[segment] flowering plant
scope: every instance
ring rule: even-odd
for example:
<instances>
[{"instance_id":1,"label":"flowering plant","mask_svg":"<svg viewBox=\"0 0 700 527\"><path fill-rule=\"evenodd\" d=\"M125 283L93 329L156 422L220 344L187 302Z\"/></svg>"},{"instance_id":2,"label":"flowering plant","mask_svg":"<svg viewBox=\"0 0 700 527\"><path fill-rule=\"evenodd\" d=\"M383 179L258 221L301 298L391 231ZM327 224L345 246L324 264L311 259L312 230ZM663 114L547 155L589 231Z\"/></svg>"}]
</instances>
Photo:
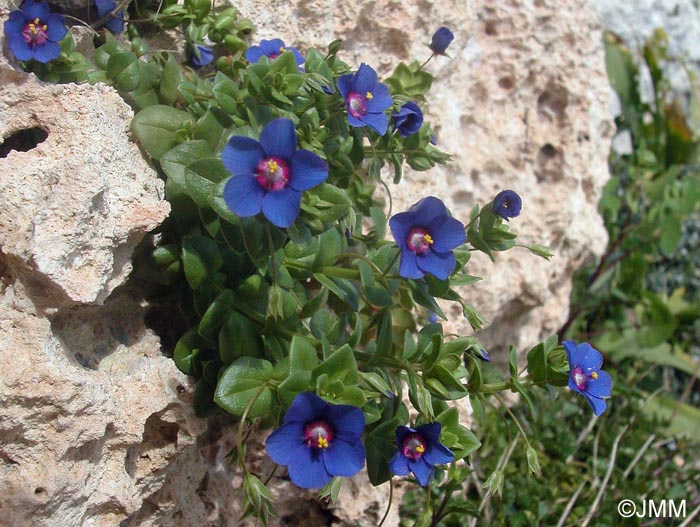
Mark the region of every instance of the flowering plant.
<instances>
[{"instance_id":1,"label":"flowering plant","mask_svg":"<svg viewBox=\"0 0 700 527\"><path fill-rule=\"evenodd\" d=\"M464 222L452 215L439 196L426 196L407 210L392 215L376 191L390 170L395 184L401 183L404 166L426 171L450 158L433 145L434 133L421 108L434 78L417 62L401 63L383 83L370 65L350 66L338 57L343 42L333 41L325 52L309 48L304 54L276 38L249 46L246 39L253 26L232 8L214 9L208 1L169 3L157 14L136 3L116 15L131 40L123 43L104 30L92 63L75 51L68 35L56 55L62 17L49 14L46 4L26 0L21 12L14 12L6 24L13 54L26 68L49 80L104 82L114 85L137 110L131 129L161 174L172 209L171 217L159 230L157 244L140 264L140 273L178 293L180 314L188 323L172 353L178 369L194 378L194 411L201 417L225 410L241 422L233 458L243 473L243 491L249 512L266 521L272 510L272 495L247 465L243 429L254 422L273 430L265 445L272 460L286 467L292 483L336 497L343 480L365 467L372 484L379 485L412 473L422 487L454 484L466 470L456 464L480 447L480 440L460 419L452 401L468 397L478 420L491 396L508 389L530 400L533 387L566 386L572 372L577 391L599 398L610 394L579 383L576 369L601 367L568 353L552 337L527 353L527 371L519 369L515 349L510 353L510 375L496 379L482 368L489 355L475 336L446 335L441 324L426 315L447 319L438 300L456 302L475 331L484 321L456 289L479 280L466 272L472 251L482 251L494 260L496 252L514 248L517 237L505 221L520 214L521 198L507 190L486 206L476 205ZM139 33L145 25L183 31L194 70L167 51L150 51ZM434 55L443 55L454 35L441 27L430 45ZM550 251L539 245L523 246L548 259ZM387 223L395 240L387 240ZM125 13L138 14L133 23Z\"/></svg>"}]
</instances>

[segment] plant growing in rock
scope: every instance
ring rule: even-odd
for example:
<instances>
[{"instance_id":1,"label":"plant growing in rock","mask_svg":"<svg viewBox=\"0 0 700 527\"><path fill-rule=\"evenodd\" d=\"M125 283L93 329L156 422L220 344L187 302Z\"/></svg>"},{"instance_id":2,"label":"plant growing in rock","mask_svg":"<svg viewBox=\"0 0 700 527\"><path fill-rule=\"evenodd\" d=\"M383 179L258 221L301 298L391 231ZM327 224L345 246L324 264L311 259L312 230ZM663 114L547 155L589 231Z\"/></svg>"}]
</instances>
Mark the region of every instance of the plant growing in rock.
<instances>
[{"instance_id":1,"label":"plant growing in rock","mask_svg":"<svg viewBox=\"0 0 700 527\"><path fill-rule=\"evenodd\" d=\"M536 416L533 387L566 386L572 368L590 368L586 361L569 365L565 351L553 337L535 347L527 354L527 370L518 368L515 349L510 350L508 377L486 377L481 365L489 356L475 336L445 335L441 323L424 319L426 313L446 319L438 299L458 303L471 326L478 331L485 322L455 289L480 280L466 272L472 251L482 251L490 257L519 245L507 221L521 214L522 199L513 191L503 191L493 202L473 207L466 226L452 215L438 196L418 196L409 211L394 211L385 177L392 171L394 184L401 183L404 166L426 171L450 158L433 145L433 131L422 115L433 78L418 62L402 63L382 82L370 64L349 65L338 57L342 42L332 42L325 51L309 48L303 55L277 38L249 46L246 39L253 26L232 8L213 8L209 1L163 2L157 5L141 0L114 6L104 14L126 24L126 39L113 37L117 25L98 21L100 43L92 62L74 50L70 35L61 42L61 54L46 63L18 54L25 68L47 80L111 83L137 111L131 129L164 179L173 214L159 231L158 243L139 270L179 294L179 308L189 325L172 352L178 368L195 379L195 412L201 417L223 410L239 419L237 445L230 457L242 470L246 512L266 521L273 511L272 496L260 477L246 466L246 438L253 426L276 429L266 440L271 459L287 467L292 482L335 498L345 478L366 466L371 484L391 483L393 475L414 474L426 491L425 511L418 524L429 525L445 510L434 505L431 486L459 486L469 472L460 462L480 447L480 440L462 423L451 401L468 398L479 420L486 400L504 390L520 393ZM174 53L149 49L144 35L157 29L182 33L191 68ZM429 44L434 55L443 55L454 35L442 27ZM492 493L502 489L502 467L488 480ZM531 472L540 472L537 457L525 437ZM521 245L544 258L551 256L546 247ZM383 187L389 203L378 196Z\"/></svg>"}]
</instances>

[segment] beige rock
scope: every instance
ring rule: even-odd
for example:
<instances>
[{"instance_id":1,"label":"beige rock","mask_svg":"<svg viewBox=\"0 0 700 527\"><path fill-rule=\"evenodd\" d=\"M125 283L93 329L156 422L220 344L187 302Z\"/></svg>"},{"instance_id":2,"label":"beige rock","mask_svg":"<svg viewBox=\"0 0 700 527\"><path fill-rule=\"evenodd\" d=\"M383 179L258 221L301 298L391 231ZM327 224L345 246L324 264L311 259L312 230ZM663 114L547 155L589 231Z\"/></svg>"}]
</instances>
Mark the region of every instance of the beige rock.
<instances>
[{"instance_id":1,"label":"beige rock","mask_svg":"<svg viewBox=\"0 0 700 527\"><path fill-rule=\"evenodd\" d=\"M127 136L131 113L112 89L102 86L44 85L17 70L0 54L0 138L27 127L39 127L49 132L47 139L28 152L12 152L0 162L0 336L0 504L4 522L19 526L140 526L239 525L241 476L226 458L235 438L235 426L229 418L194 419L191 409L191 386L160 351L159 337L144 326L144 300L130 287L115 290L128 274L133 246L168 213L160 184ZM468 269L486 280L464 292L493 325L481 334L495 358L511 343L523 350L557 329L568 311L571 272L586 258L602 252L606 237L595 208L607 174L606 159L613 127L607 114L607 90L599 28L584 0L560 0L555 8L542 3L488 2L483 0L340 2L321 0L270 3L264 10L254 0L239 0L235 5L258 25L256 39L280 36L290 45L322 47L337 37L346 40L342 57L353 65L365 61L387 76L397 61L428 58L427 43L436 27L449 24L457 37L448 50L453 58L437 57L425 67L437 76L428 105L428 118L434 123L441 148L455 155L452 165L422 173L407 171L403 185L391 188L397 212L429 193L443 199L463 222L474 204L487 202L503 187L518 191L524 199L523 214L510 222L523 241L549 244L557 255L550 264L519 249L499 256L496 265L475 256ZM363 473L345 482L338 504L326 506L311 493L293 487L280 469L271 480L279 515L270 525L376 526L387 504L387 488L372 489ZM248 447L250 468L263 479L273 470L262 445L266 434L252 434ZM449 310L452 331L469 331L460 314ZM399 490L386 526L398 526ZM0 0L0 18L6 18L8 1Z\"/></svg>"}]
</instances>

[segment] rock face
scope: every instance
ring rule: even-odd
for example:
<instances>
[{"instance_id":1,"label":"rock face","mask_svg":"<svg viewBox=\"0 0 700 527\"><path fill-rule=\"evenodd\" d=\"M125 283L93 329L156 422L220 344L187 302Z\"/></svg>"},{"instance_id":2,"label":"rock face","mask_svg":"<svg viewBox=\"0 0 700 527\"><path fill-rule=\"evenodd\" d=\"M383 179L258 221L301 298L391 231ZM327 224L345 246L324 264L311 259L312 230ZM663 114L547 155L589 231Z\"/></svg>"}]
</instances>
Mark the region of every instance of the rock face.
<instances>
[{"instance_id":1,"label":"rock face","mask_svg":"<svg viewBox=\"0 0 700 527\"><path fill-rule=\"evenodd\" d=\"M225 458L235 437L235 428L226 417L197 420L190 409L191 386L161 352L158 336L145 326L142 294L125 283L134 246L168 214L161 185L128 135L131 112L112 89L103 86L45 85L20 72L0 56L0 136L7 151L9 138L18 131L26 152L14 147L0 162L0 399L0 510L7 525L64 526L240 525L240 476ZM464 293L492 324L481 336L493 352L515 343L521 350L554 331L567 315L571 273L584 259L602 251L606 238L595 208L607 174L606 160L613 128L607 115L607 89L599 27L585 0L560 0L554 9L541 2L433 1L326 2L320 0L272 3L261 11L259 1L239 0L235 6L259 26L255 39L280 37L290 44L321 47L337 37L345 40L344 60L359 65L363 60L387 75L399 60L427 59L425 44L439 25L449 25L457 37L448 50L453 58L437 57L425 67L437 76L428 105L428 117L436 127L439 147L455 155L452 165L423 173L407 172L403 185L391 188L397 212L429 193L443 199L463 222L474 203L487 203L500 189L511 188L523 196L523 215L510 222L523 241L549 244L556 255L551 264L518 249L499 256L496 265L475 256L469 271L488 278ZM292 487L280 470L271 481L277 497L279 517L271 525L376 526L386 506L388 488L372 489L363 473L345 483L338 503L327 508L310 493ZM248 446L252 468L264 477L273 469L263 453L262 437L255 435ZM459 313L449 310L452 331L467 331ZM398 497L385 526L398 526ZM0 0L0 19L7 19L8 2Z\"/></svg>"}]
</instances>

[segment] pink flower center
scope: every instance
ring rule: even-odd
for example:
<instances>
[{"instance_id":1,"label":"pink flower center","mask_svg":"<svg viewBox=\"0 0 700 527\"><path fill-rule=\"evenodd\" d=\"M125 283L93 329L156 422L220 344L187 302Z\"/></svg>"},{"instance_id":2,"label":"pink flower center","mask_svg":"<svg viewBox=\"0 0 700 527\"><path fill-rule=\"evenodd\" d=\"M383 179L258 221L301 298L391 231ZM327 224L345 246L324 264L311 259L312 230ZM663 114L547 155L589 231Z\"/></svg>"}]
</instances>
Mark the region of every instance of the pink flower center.
<instances>
[{"instance_id":1,"label":"pink flower center","mask_svg":"<svg viewBox=\"0 0 700 527\"><path fill-rule=\"evenodd\" d=\"M427 230L419 227L416 227L411 230L407 239L407 245L410 250L417 254L424 254L434 242Z\"/></svg>"},{"instance_id":2,"label":"pink flower center","mask_svg":"<svg viewBox=\"0 0 700 527\"><path fill-rule=\"evenodd\" d=\"M333 432L329 425L324 421L318 421L310 422L306 427L304 434L305 441L309 447L319 449L324 449L328 448L333 439Z\"/></svg>"},{"instance_id":3,"label":"pink flower center","mask_svg":"<svg viewBox=\"0 0 700 527\"><path fill-rule=\"evenodd\" d=\"M281 54L287 50L283 47L280 47L279 51L275 52L274 52L269 55L268 56L270 60L274 60Z\"/></svg>"},{"instance_id":4,"label":"pink flower center","mask_svg":"<svg viewBox=\"0 0 700 527\"><path fill-rule=\"evenodd\" d=\"M590 379L594 379L594 380L598 378L598 372L594 371L587 375L580 367L575 367L572 371L573 380L576 386L579 390L585 390Z\"/></svg>"},{"instance_id":5,"label":"pink flower center","mask_svg":"<svg viewBox=\"0 0 700 527\"><path fill-rule=\"evenodd\" d=\"M287 185L290 178L290 169L286 161L276 157L271 157L261 160L256 169L256 179L262 187L269 191L273 191L282 189Z\"/></svg>"},{"instance_id":6,"label":"pink flower center","mask_svg":"<svg viewBox=\"0 0 700 527\"><path fill-rule=\"evenodd\" d=\"M417 433L409 435L403 442L402 447L402 454L409 459L414 461L420 458L425 453L426 447L426 443L423 437Z\"/></svg>"},{"instance_id":7,"label":"pink flower center","mask_svg":"<svg viewBox=\"0 0 700 527\"><path fill-rule=\"evenodd\" d=\"M47 24L41 24L40 18L35 18L34 21L26 24L22 32L22 36L25 42L33 45L46 43L47 39L46 30L47 32Z\"/></svg>"},{"instance_id":8,"label":"pink flower center","mask_svg":"<svg viewBox=\"0 0 700 527\"><path fill-rule=\"evenodd\" d=\"M348 110L351 115L356 118L362 117L367 114L366 105L366 101L373 98L372 92L367 92L364 96L356 92L350 92L347 97L346 101L348 105Z\"/></svg>"}]
</instances>

